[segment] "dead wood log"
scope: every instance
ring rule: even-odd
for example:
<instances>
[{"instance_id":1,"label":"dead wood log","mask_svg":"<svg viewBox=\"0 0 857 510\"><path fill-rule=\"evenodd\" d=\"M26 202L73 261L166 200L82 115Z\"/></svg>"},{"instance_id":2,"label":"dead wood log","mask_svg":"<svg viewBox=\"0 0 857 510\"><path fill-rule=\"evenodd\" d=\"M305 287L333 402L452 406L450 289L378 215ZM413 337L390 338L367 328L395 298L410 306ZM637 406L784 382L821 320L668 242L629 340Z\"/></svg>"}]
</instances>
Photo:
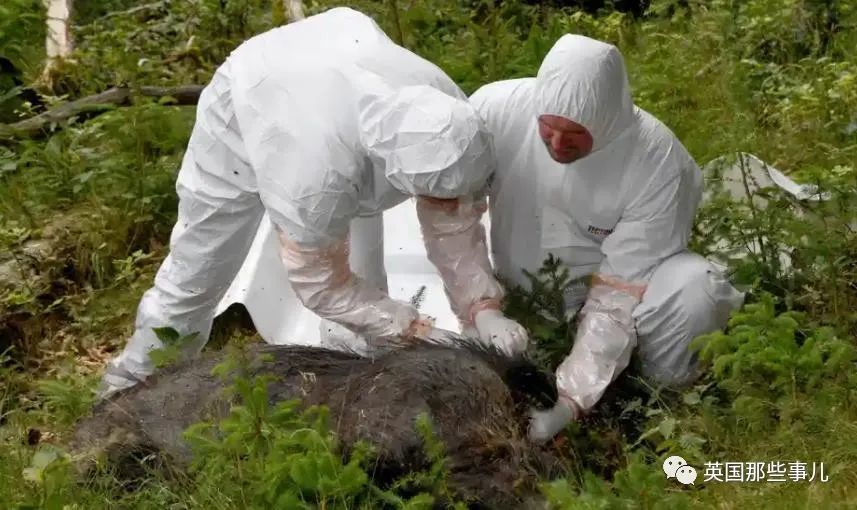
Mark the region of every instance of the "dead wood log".
<instances>
[{"instance_id":1,"label":"dead wood log","mask_svg":"<svg viewBox=\"0 0 857 510\"><path fill-rule=\"evenodd\" d=\"M33 117L11 124L0 124L0 143L23 138L34 139L44 137L57 128L63 123L74 118L91 118L121 106L128 106L134 104L136 96L155 98L174 98L172 104L185 105L196 105L204 85L186 85L174 87L161 87L145 86L135 90L128 87L114 87L103 92L63 104Z\"/></svg>"},{"instance_id":2,"label":"dead wood log","mask_svg":"<svg viewBox=\"0 0 857 510\"><path fill-rule=\"evenodd\" d=\"M166 2L162 0L158 1L136 6L127 10L111 12L103 15L93 21L93 23L105 21L115 17L126 16L132 16L144 12L167 6Z\"/></svg>"}]
</instances>

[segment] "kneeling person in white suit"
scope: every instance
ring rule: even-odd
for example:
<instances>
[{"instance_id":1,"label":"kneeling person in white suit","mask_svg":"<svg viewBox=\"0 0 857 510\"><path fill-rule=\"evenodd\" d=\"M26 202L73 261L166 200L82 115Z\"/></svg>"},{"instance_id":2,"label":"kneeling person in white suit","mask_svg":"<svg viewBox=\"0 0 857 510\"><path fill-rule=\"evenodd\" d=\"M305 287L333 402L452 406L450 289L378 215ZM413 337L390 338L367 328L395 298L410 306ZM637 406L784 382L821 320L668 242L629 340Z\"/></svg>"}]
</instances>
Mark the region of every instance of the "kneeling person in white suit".
<instances>
[{"instance_id":1,"label":"kneeling person in white suit","mask_svg":"<svg viewBox=\"0 0 857 510\"><path fill-rule=\"evenodd\" d=\"M526 348L526 331L499 311L503 291L493 276L480 218L485 209L484 191L495 164L491 136L462 91L438 67L392 42L371 18L348 8L337 8L251 38L233 52L200 95L197 117L177 180L179 208L168 255L138 307L134 333L124 351L108 365L100 391L102 397L141 381L155 371L149 353L162 345L152 328L170 326L184 334L199 333L187 354L194 355L202 349L209 336L215 310L246 257L260 221L266 210L281 239L281 255L290 283L303 304L322 317L372 340L440 336L413 306L391 299L387 292L355 275L348 264L349 224L353 218L376 216L413 196L418 196L417 208L429 258L439 269L454 312L464 325L475 324L480 336L511 350Z\"/></svg>"},{"instance_id":2,"label":"kneeling person in white suit","mask_svg":"<svg viewBox=\"0 0 857 510\"><path fill-rule=\"evenodd\" d=\"M687 250L693 219L702 195L702 174L696 163L674 134L656 118L633 104L623 59L616 47L582 36L568 34L559 39L544 60L536 77L496 82L482 87L470 97L494 136L499 167L489 195L493 259L499 275L527 288L522 269L537 271L549 253L560 258L580 284L570 288L565 301L570 315L579 310L580 320L573 348L556 372L561 401L553 410L535 413L530 432L532 439L546 440L591 409L599 401L608 385L628 366L633 349L637 347L644 375L664 384L684 384L697 377L695 357L687 348L694 337L725 327L730 312L743 303L743 297L708 260Z\"/></svg>"}]
</instances>

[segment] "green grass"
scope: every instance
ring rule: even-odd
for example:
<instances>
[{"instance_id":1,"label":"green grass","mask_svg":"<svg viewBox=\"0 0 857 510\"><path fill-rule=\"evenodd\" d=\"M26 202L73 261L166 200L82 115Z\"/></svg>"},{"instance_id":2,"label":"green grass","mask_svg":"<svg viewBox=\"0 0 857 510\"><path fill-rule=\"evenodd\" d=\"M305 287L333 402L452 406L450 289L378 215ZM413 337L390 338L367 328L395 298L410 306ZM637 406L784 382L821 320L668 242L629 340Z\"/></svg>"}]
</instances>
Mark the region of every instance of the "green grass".
<instances>
[{"instance_id":1,"label":"green grass","mask_svg":"<svg viewBox=\"0 0 857 510\"><path fill-rule=\"evenodd\" d=\"M798 180L816 182L834 193L836 199L798 216L784 200L775 200L763 212L717 198L699 211L693 248L705 254L716 235L735 243L764 234L770 241L770 254L785 248L793 253L793 271L774 267L768 254L751 254L730 264L735 280L749 290L748 307L735 316L728 332L699 340L709 370L697 386L681 393L648 387L628 372L591 422L570 426L565 435L570 471L544 488L556 508L847 508L857 496L857 449L851 439L857 431L857 379L853 376L857 329L857 171L857 8L843 0L690 0L688 10L672 0L654 0L649 18L638 21L608 10L596 16L570 10L472 0L323 1L309 3L309 13L344 4L371 14L389 34L447 71L468 93L490 81L533 75L555 39L569 30L616 43L624 53L636 102L671 127L701 164L734 151L752 152ZM260 490L258 465L222 458L189 480L150 479L132 491L118 490L108 474L83 487L74 486L57 461L44 472L26 469L50 458L35 453L49 444L62 445L72 421L87 409L86 389L95 383L102 362L128 338L139 298L162 260L175 216L174 178L193 122L193 108L152 103L122 108L81 124L70 125L46 139L0 147L0 263L10 259L31 270L23 286L0 290L0 351L13 344L0 366L0 503L5 508L244 508L243 497ZM204 83L233 45L282 19L275 3L250 0L195 0L104 21L100 16L137 5L119 0L78 12L75 29L77 51L61 92L77 97L120 83L152 85ZM699 468L706 461L770 462L787 461L824 462L828 483L700 483L689 489L664 479L659 462L671 453L681 455ZM0 53L12 59L30 81L39 74L43 39L39 3L18 0L3 5L11 15L0 15ZM540 309L552 312L557 290L540 285L535 304L516 293L507 310L528 325L546 366L553 367L570 348L569 325L538 315ZM218 321L212 349L249 335L238 317ZM379 495L361 484L346 499L352 508ZM49 257L28 257L33 240L51 243ZM244 471L242 484L215 475L225 467ZM40 447L26 445L31 430L42 431ZM256 462L276 452L255 449ZM314 459L309 442L301 452Z\"/></svg>"}]
</instances>

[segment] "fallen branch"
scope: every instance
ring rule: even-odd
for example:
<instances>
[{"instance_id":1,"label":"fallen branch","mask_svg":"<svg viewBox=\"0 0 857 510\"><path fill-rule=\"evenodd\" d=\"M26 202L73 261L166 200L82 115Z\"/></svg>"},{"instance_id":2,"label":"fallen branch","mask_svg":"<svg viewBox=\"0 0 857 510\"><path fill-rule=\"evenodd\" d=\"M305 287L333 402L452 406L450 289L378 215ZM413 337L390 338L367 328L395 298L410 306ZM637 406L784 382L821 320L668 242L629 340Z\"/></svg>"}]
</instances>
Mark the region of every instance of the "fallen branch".
<instances>
[{"instance_id":1,"label":"fallen branch","mask_svg":"<svg viewBox=\"0 0 857 510\"><path fill-rule=\"evenodd\" d=\"M162 0L159 1L136 6L127 10L108 13L94 20L89 24L105 21L111 18L122 16L129 16L137 14L141 12L150 10L166 6L166 2Z\"/></svg>"},{"instance_id":2,"label":"fallen branch","mask_svg":"<svg viewBox=\"0 0 857 510\"><path fill-rule=\"evenodd\" d=\"M195 105L204 86L200 85L187 85L175 87L159 87L145 86L136 91L127 87L115 87L103 92L66 103L35 116L12 124L0 124L0 142L20 138L39 138L46 135L58 127L62 123L76 117L92 118L117 107L133 105L135 94L140 96L158 98L170 97L176 101L171 104L186 105Z\"/></svg>"},{"instance_id":3,"label":"fallen branch","mask_svg":"<svg viewBox=\"0 0 857 510\"><path fill-rule=\"evenodd\" d=\"M170 97L176 100L175 104L184 105L196 105L200 95L205 86L203 85L186 85L182 86L172 87L163 88L165 87L142 86L139 91L140 95L147 97L154 97L159 98Z\"/></svg>"}]
</instances>

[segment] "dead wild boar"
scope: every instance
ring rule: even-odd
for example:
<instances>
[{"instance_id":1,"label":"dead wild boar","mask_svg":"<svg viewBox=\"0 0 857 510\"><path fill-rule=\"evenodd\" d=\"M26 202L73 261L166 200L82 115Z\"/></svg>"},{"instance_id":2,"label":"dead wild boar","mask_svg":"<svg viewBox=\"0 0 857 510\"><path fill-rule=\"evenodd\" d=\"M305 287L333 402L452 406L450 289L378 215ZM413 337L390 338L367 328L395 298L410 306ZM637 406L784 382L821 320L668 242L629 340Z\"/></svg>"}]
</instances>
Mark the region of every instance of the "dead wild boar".
<instances>
[{"instance_id":1,"label":"dead wild boar","mask_svg":"<svg viewBox=\"0 0 857 510\"><path fill-rule=\"evenodd\" d=\"M414 422L421 413L427 413L437 436L445 443L450 469L449 486L457 497L477 499L474 508L521 508L523 495L517 488L533 492L536 480L552 471L557 461L550 452L526 441L527 410L532 406L546 408L557 400L553 375L543 372L525 358L511 358L471 340L452 346L421 342L367 358L348 352L302 346L252 345L244 351L250 362L247 376L270 375L277 379L269 384L270 404L299 398L306 405L328 406L331 428L336 431L345 452L360 439L375 445L378 457L370 475L379 483L429 466ZM187 427L202 420L226 416L230 404L222 391L229 383L211 373L227 354L221 350L163 369L144 383L102 401L76 426L71 451L104 454L110 465L134 467L128 456L152 452L169 459L170 466L185 467L191 459L191 452L181 437Z\"/></svg>"}]
</instances>

